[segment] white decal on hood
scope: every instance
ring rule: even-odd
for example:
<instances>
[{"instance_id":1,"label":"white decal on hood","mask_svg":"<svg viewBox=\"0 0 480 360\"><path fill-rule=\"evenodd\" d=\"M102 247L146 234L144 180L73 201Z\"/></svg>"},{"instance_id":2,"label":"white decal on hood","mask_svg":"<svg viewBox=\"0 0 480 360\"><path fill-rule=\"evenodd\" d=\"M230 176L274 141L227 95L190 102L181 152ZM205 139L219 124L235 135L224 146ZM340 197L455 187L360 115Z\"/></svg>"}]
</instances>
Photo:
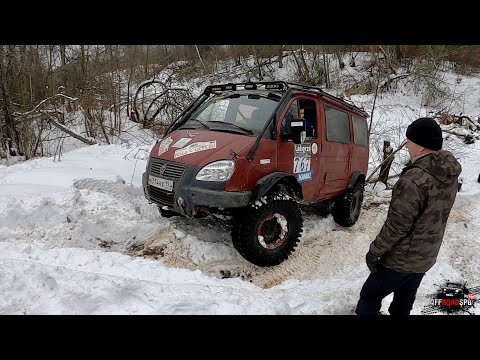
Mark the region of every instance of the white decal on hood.
<instances>
[{"instance_id":1,"label":"white decal on hood","mask_svg":"<svg viewBox=\"0 0 480 360\"><path fill-rule=\"evenodd\" d=\"M199 142L193 143L184 148L175 151L174 156L175 159L186 155L198 152L216 148L216 140L212 140L214 141L204 142Z\"/></svg>"},{"instance_id":2,"label":"white decal on hood","mask_svg":"<svg viewBox=\"0 0 480 360\"><path fill-rule=\"evenodd\" d=\"M270 159L261 159L260 162L260 164L269 164L270 163Z\"/></svg>"},{"instance_id":3,"label":"white decal on hood","mask_svg":"<svg viewBox=\"0 0 480 360\"><path fill-rule=\"evenodd\" d=\"M159 146L158 152L158 156L159 156L166 152L168 149L170 145L173 141L174 140L170 137L167 138L162 140Z\"/></svg>"},{"instance_id":4,"label":"white decal on hood","mask_svg":"<svg viewBox=\"0 0 480 360\"><path fill-rule=\"evenodd\" d=\"M181 139L176 142L176 143L171 146L177 148L182 148L184 146L193 139L189 138L181 138Z\"/></svg>"}]
</instances>

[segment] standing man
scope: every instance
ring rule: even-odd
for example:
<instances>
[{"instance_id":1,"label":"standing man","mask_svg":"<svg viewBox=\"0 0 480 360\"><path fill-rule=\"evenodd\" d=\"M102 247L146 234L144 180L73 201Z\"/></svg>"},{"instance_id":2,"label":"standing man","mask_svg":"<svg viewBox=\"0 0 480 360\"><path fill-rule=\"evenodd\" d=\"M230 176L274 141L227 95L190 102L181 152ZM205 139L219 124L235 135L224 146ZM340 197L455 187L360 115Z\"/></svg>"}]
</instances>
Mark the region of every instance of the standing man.
<instances>
[{"instance_id":1,"label":"standing man","mask_svg":"<svg viewBox=\"0 0 480 360\"><path fill-rule=\"evenodd\" d=\"M393 189L388 215L381 230L371 245L366 257L367 265L371 272L362 288L356 310L357 315L378 315L380 310L382 299L393 292L394 297L388 311L392 315L409 315L415 300L417 289L423 277L436 261L443 238L446 224L458 190L458 177L462 169L460 164L450 152L441 149L443 141L441 128L433 118L419 118L409 125L406 132L407 141L406 146L410 155L410 159Z\"/></svg>"}]
</instances>

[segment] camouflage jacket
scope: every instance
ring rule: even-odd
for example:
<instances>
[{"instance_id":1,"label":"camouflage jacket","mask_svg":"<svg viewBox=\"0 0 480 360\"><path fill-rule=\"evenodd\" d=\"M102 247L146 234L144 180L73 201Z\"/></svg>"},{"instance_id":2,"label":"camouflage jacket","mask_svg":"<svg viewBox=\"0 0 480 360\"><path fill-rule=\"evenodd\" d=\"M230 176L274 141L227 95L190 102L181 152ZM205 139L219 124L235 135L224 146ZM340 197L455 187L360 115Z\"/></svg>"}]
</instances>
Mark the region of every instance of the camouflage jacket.
<instances>
[{"instance_id":1,"label":"camouflage jacket","mask_svg":"<svg viewBox=\"0 0 480 360\"><path fill-rule=\"evenodd\" d=\"M458 190L458 177L462 169L460 164L450 152L441 150L421 157L407 164L392 191L392 197L387 218L380 232L370 246L370 251L381 258L381 262L384 266L400 272L409 273L423 273L427 271L435 264L443 238L446 224Z\"/></svg>"}]
</instances>

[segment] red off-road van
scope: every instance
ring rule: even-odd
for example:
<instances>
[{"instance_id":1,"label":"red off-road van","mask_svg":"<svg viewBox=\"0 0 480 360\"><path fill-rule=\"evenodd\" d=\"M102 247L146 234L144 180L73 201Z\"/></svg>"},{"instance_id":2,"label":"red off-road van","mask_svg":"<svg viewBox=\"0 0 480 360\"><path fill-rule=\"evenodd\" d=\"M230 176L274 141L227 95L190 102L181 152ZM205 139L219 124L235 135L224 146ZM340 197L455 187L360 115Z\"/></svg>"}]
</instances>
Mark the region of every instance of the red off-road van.
<instances>
[{"instance_id":1,"label":"red off-road van","mask_svg":"<svg viewBox=\"0 0 480 360\"><path fill-rule=\"evenodd\" d=\"M303 226L302 213L299 205L327 204L336 222L344 227L352 226L358 218L360 212L369 157L369 143L365 111L344 100L329 94L316 87L280 81L274 82L239 83L207 86L203 93L179 115L166 131L164 137L153 147L143 179L144 194L149 201L157 204L163 216L180 215L191 217L214 213L232 216L232 244L245 259L259 266L274 266L287 259L299 241Z\"/></svg>"}]
</instances>

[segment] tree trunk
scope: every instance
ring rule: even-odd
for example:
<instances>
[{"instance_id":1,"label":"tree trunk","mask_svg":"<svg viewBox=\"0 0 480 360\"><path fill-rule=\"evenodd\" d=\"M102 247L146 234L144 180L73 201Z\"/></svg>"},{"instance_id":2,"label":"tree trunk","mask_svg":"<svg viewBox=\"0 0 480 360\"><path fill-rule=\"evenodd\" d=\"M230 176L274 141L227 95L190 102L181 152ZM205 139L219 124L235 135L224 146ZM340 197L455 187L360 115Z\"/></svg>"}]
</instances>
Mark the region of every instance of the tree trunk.
<instances>
[{"instance_id":1,"label":"tree trunk","mask_svg":"<svg viewBox=\"0 0 480 360\"><path fill-rule=\"evenodd\" d=\"M279 66L278 66L279 68L283 68L283 51L285 47L285 45L281 45L280 50L279 48L278 58Z\"/></svg>"},{"instance_id":2,"label":"tree trunk","mask_svg":"<svg viewBox=\"0 0 480 360\"><path fill-rule=\"evenodd\" d=\"M345 63L343 62L341 53L340 48L339 46L336 46L336 54L338 61L340 70L345 68Z\"/></svg>"},{"instance_id":3,"label":"tree trunk","mask_svg":"<svg viewBox=\"0 0 480 360\"><path fill-rule=\"evenodd\" d=\"M194 46L196 50L197 55L202 65L205 72L206 73L207 73L207 69L200 54L199 49L197 45L194 45Z\"/></svg>"},{"instance_id":4,"label":"tree trunk","mask_svg":"<svg viewBox=\"0 0 480 360\"><path fill-rule=\"evenodd\" d=\"M382 166L381 166L379 175L378 180L384 183L387 189L389 188L387 181L388 179L390 168L392 164L394 157L389 155L391 155L393 151L393 149L390 145L390 141L388 141L384 140L383 149L383 157Z\"/></svg>"},{"instance_id":5,"label":"tree trunk","mask_svg":"<svg viewBox=\"0 0 480 360\"><path fill-rule=\"evenodd\" d=\"M146 51L145 66L144 77L145 79L148 78L149 71L149 45L146 45Z\"/></svg>"},{"instance_id":6,"label":"tree trunk","mask_svg":"<svg viewBox=\"0 0 480 360\"><path fill-rule=\"evenodd\" d=\"M263 76L261 68L261 65L259 60L257 51L256 50L256 46L254 45L252 45L253 50L256 62L256 65L258 69L258 74L260 82L261 81L263 80Z\"/></svg>"},{"instance_id":7,"label":"tree trunk","mask_svg":"<svg viewBox=\"0 0 480 360\"><path fill-rule=\"evenodd\" d=\"M401 61L403 59L403 55L402 46L400 45L395 45L395 49L396 59L397 61Z\"/></svg>"},{"instance_id":8,"label":"tree trunk","mask_svg":"<svg viewBox=\"0 0 480 360\"><path fill-rule=\"evenodd\" d=\"M65 88L66 89L67 84L67 80L66 61L66 50L65 45L60 45L61 63L62 68L62 72L63 84L62 84ZM62 101L64 100L62 97Z\"/></svg>"},{"instance_id":9,"label":"tree trunk","mask_svg":"<svg viewBox=\"0 0 480 360\"><path fill-rule=\"evenodd\" d=\"M14 54L14 45L8 45L8 49L5 55L0 57L5 58L6 62L6 67L4 66L0 67L1 72L0 77L3 81L0 81L0 96L3 100L3 110L5 119L6 129L7 145L11 156L22 155L20 152L20 140L18 132L15 126L14 120L11 114L12 112L10 108L10 91L11 79L14 79L13 72L13 62L12 58Z\"/></svg>"},{"instance_id":10,"label":"tree trunk","mask_svg":"<svg viewBox=\"0 0 480 360\"><path fill-rule=\"evenodd\" d=\"M241 58L236 46L237 45L232 45L233 56L232 56L235 60L235 66L240 66L241 64Z\"/></svg>"},{"instance_id":11,"label":"tree trunk","mask_svg":"<svg viewBox=\"0 0 480 360\"><path fill-rule=\"evenodd\" d=\"M85 47L84 45L80 45L81 53L81 75L82 73L81 80L81 88L85 90L86 71L86 64Z\"/></svg>"},{"instance_id":12,"label":"tree trunk","mask_svg":"<svg viewBox=\"0 0 480 360\"><path fill-rule=\"evenodd\" d=\"M303 45L302 48L300 52L300 56L301 62L304 68L306 77L306 82L310 84L311 82L310 72L305 59L304 54Z\"/></svg>"},{"instance_id":13,"label":"tree trunk","mask_svg":"<svg viewBox=\"0 0 480 360\"><path fill-rule=\"evenodd\" d=\"M323 59L325 71L325 82L327 90L329 88L330 88L331 83L330 85L329 68L329 63L328 58L324 52L323 53Z\"/></svg>"},{"instance_id":14,"label":"tree trunk","mask_svg":"<svg viewBox=\"0 0 480 360\"><path fill-rule=\"evenodd\" d=\"M133 55L130 62L130 70L128 79L127 84L127 102L126 107L127 117L130 117L130 90L131 82L133 74L133 70L135 65L135 57L137 49L137 47L136 45L132 45L134 46Z\"/></svg>"}]
</instances>

